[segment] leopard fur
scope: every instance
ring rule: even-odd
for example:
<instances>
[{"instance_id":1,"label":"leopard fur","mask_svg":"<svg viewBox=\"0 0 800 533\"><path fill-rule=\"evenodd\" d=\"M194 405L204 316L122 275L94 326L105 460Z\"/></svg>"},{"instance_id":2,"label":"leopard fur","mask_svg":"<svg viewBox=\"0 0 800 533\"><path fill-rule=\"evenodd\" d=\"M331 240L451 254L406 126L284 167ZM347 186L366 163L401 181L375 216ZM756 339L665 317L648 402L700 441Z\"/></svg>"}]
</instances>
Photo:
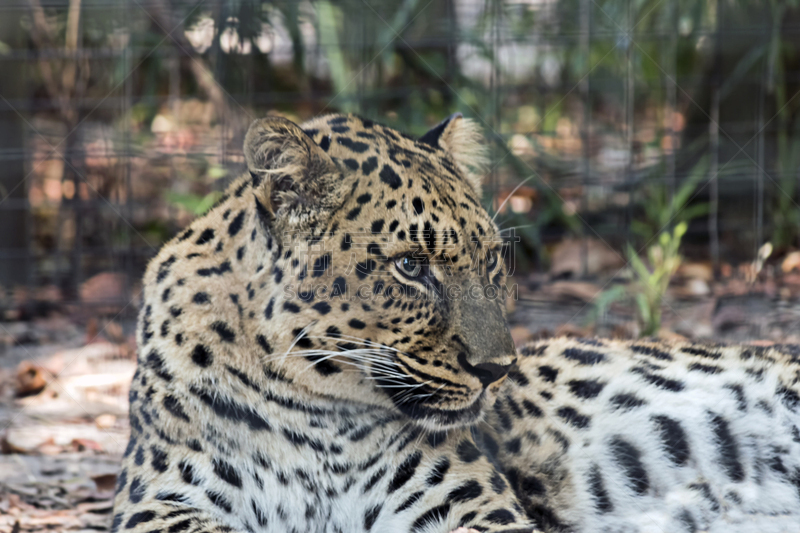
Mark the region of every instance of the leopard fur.
<instances>
[{"instance_id":1,"label":"leopard fur","mask_svg":"<svg viewBox=\"0 0 800 533\"><path fill-rule=\"evenodd\" d=\"M558 339L527 346L517 356L505 322L503 248L497 227L480 204L481 147L475 125L456 114L417 139L354 115L326 115L299 126L274 116L253 123L243 146L249 171L230 186L217 205L166 245L149 265L137 335L139 364L130 390L131 436L118 480L112 529L115 533L182 532L444 533L463 527L489 533L602 532L796 531L800 518L800 364L796 346L764 348L677 343Z\"/></svg>"},{"instance_id":2,"label":"leopard fur","mask_svg":"<svg viewBox=\"0 0 800 533\"><path fill-rule=\"evenodd\" d=\"M112 530L133 533L155 531L407 532L444 533L465 525L480 531L530 533L534 526L498 468L476 447L470 427L494 398L517 355L505 323L504 301L482 293L505 285L497 228L480 205L480 184L473 174L481 153L474 125L458 114L417 140L359 117L332 115L299 126L275 116L254 122L244 141L249 173L230 186L220 203L162 248L145 273L144 304L138 327L139 365L131 387L130 416L132 433L119 479ZM476 298L449 297L455 289Z\"/></svg>"},{"instance_id":3,"label":"leopard fur","mask_svg":"<svg viewBox=\"0 0 800 533\"><path fill-rule=\"evenodd\" d=\"M482 427L485 444L520 497L525 510L546 530L571 532L786 533L800 531L800 346L728 346L710 343L555 339L531 344L520 350L521 359Z\"/></svg>"}]
</instances>

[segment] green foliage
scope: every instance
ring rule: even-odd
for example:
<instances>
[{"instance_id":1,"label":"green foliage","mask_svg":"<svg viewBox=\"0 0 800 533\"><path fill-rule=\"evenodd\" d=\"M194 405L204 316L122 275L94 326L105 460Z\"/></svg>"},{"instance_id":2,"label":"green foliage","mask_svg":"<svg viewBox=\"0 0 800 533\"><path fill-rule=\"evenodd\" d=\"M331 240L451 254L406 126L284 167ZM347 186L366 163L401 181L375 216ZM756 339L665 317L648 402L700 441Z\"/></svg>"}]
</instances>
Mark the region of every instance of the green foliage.
<instances>
[{"instance_id":1,"label":"green foliage","mask_svg":"<svg viewBox=\"0 0 800 533\"><path fill-rule=\"evenodd\" d=\"M686 222L679 222L671 232L665 231L660 234L657 242L649 247L647 251L648 265L639 257L634 248L629 245L627 255L635 276L635 289L634 298L638 308L642 336L648 336L656 334L661 327L662 307L663 299L672 277L680 266L682 259L679 253L679 246L688 226Z\"/></svg>"},{"instance_id":2,"label":"green foliage","mask_svg":"<svg viewBox=\"0 0 800 533\"><path fill-rule=\"evenodd\" d=\"M800 172L800 116L795 121L791 139L785 128L781 128L778 135L778 148L776 162L778 173L774 203L774 208L770 214L773 228L771 242L778 249L789 247L796 244L800 235L800 209L795 199L797 195L797 177Z\"/></svg>"},{"instance_id":3,"label":"green foliage","mask_svg":"<svg viewBox=\"0 0 800 533\"><path fill-rule=\"evenodd\" d=\"M687 222L708 213L708 204L689 204L700 182L706 177L708 170L708 156L704 156L694 166L679 188L671 197L667 185L662 181L645 189L641 205L644 214L641 219L633 220L631 224L632 231L647 243L670 225L676 222ZM659 167L655 168L659 172L663 169Z\"/></svg>"},{"instance_id":4,"label":"green foliage","mask_svg":"<svg viewBox=\"0 0 800 533\"><path fill-rule=\"evenodd\" d=\"M170 204L184 209L197 216L203 215L214 205L221 195L219 191L213 191L205 195L201 195L189 193L178 193L167 190L166 198Z\"/></svg>"},{"instance_id":5,"label":"green foliage","mask_svg":"<svg viewBox=\"0 0 800 533\"><path fill-rule=\"evenodd\" d=\"M796 0L785 2L772 0L763 5L745 1L739 2L742 11L733 11L741 17L748 9L759 5L766 33L765 38L742 54L732 71L721 84L719 97L722 101L736 94L737 90L751 78L758 76L764 79L766 98L773 97L775 116L762 117L767 121L749 142L754 144L757 137L761 136L773 120L777 123L777 138L774 148L774 177L768 170L770 163L765 161L767 168L756 170L766 174L773 190L772 208L770 218L772 230L771 241L776 248L785 248L797 245L800 234L800 208L797 203L797 177L800 172L800 118L797 114L797 105L791 105L794 96L787 96L797 88L786 77L786 67L797 62L797 47L781 33L788 9L797 8L800 3ZM751 164L760 164L747 155L745 165L736 162L725 164L719 176L742 172L742 167Z\"/></svg>"},{"instance_id":6,"label":"green foliage","mask_svg":"<svg viewBox=\"0 0 800 533\"><path fill-rule=\"evenodd\" d=\"M726 55L718 88L721 102L734 106L740 89L758 79L767 80L764 94L774 105L765 108L766 119L778 113L769 131L778 130L764 152L777 169L771 202L772 241L778 248L796 244L800 235L800 210L796 203L800 165L800 119L786 71L797 64L797 52L788 29L800 0L739 0L704 2L693 0L565 0L555 3L485 0L469 8L467 15L455 3L417 0L323 0L317 2L248 0L175 2L158 0L131 7L84 7L81 18L81 48L104 52L92 60L86 87L78 96L102 103L109 97L132 99L115 128L137 148L153 145L152 120L176 100L212 98L193 68L201 64L218 85L229 109L217 108L222 136L240 128L233 116L243 110L254 115L279 109L300 120L322 112L342 111L357 112L418 136L443 117L457 110L480 121L495 152L495 183L486 184L487 197L495 185L512 183L534 174L531 184L539 193L534 211L500 216L505 227L515 227L518 268L530 257L547 258L542 234L578 233L582 216L601 218L602 212L565 210L559 193L581 180L582 193L595 195L613 179L638 174L641 169L605 170L595 148L641 146L647 162L663 145L668 113L679 115L693 126L682 131L675 165L699 160L676 192L655 177L665 175L664 165L651 166L632 228L638 246L647 250L645 261L627 251L635 273L643 325L661 320L644 293L662 294L670 260L664 256L680 238L675 231L709 209L690 200L708 172L709 158L694 153L695 107L706 113L714 63L715 32L747 28L740 37L724 39ZM209 191L223 174L221 169L199 165L184 173L166 168L150 173L159 186L143 188L183 211L202 215L220 195ZM195 50L183 43L184 31L211 18L214 29L209 48ZM229 28L252 45L250 54L222 52L220 37ZM54 25L56 46L64 42L67 10L48 2L45 12ZM552 142L563 119L574 127L568 148ZM718 178L743 174L741 160L727 162L722 157ZM510 135L524 135L532 150L508 154ZM162 195L167 177L174 180L203 179ZM623 127L629 101L636 125L631 131ZM268 35L275 46L265 53L256 44ZM700 134L697 150L709 151L708 136ZM520 120L521 108L535 110L535 119ZM617 287L600 298L612 301L621 293ZM669 100L666 89L678 81L680 85ZM724 156L732 139L720 136ZM197 129L197 144L210 132ZM163 217L164 210L154 209L151 217ZM757 31L763 22L763 36L751 38ZM646 130L656 131L649 138L639 134ZM0 42L0 56L8 47ZM292 59L285 59L290 44Z\"/></svg>"},{"instance_id":7,"label":"green foliage","mask_svg":"<svg viewBox=\"0 0 800 533\"><path fill-rule=\"evenodd\" d=\"M633 273L633 282L628 286L617 285L601 293L595 301L594 309L590 319L595 320L601 315L616 301L631 299L635 302L641 337L656 335L661 327L663 301L671 279L683 261L678 250L689 225L685 222L680 222L671 230L660 233L656 242L647 248L647 259L643 261L632 246L628 245L626 254Z\"/></svg>"},{"instance_id":8,"label":"green foliage","mask_svg":"<svg viewBox=\"0 0 800 533\"><path fill-rule=\"evenodd\" d=\"M632 231L645 241L646 260L642 259L633 246L627 244L626 255L633 274L633 282L628 286L615 286L603 292L595 302L595 310L590 317L595 321L612 303L624 299L631 299L635 302L641 337L657 334L661 326L663 300L672 277L681 265L682 259L679 248L691 220L708 212L708 204L690 204L699 183L706 177L708 170L708 156L698 161L682 184L672 196L663 182L649 187L645 192L641 204L643 211L642 219L632 221Z\"/></svg>"},{"instance_id":9,"label":"green foliage","mask_svg":"<svg viewBox=\"0 0 800 533\"><path fill-rule=\"evenodd\" d=\"M783 51L788 57L784 60L794 59L794 49L776 38L780 36L779 28L773 28L773 37L770 48L770 56L774 58L771 64L774 70L775 86L775 105L778 110L777 116L778 126L776 164L778 179L774 180L775 190L773 209L771 214L773 231L771 241L775 248L785 248L797 244L800 233L800 207L797 202L797 177L800 172L800 115L794 118L792 125L790 101L787 97L788 87L784 62L777 59ZM775 9L778 14L783 13L783 6ZM779 19L774 24L779 25Z\"/></svg>"},{"instance_id":10,"label":"green foliage","mask_svg":"<svg viewBox=\"0 0 800 533\"><path fill-rule=\"evenodd\" d=\"M142 238L144 244L151 247L155 247L162 243L167 241L170 237L174 235L174 230L171 230L164 220L154 218L154 219L149 220L137 228L137 232L134 236Z\"/></svg>"},{"instance_id":11,"label":"green foliage","mask_svg":"<svg viewBox=\"0 0 800 533\"><path fill-rule=\"evenodd\" d=\"M183 209L196 216L200 216L206 213L217 201L223 194L218 191L213 191L206 193L165 191L165 199L171 205ZM228 174L227 170L217 165L203 165L204 170L199 172L199 176L184 175L184 180L192 180L209 183L222 179ZM207 190L207 185L203 183L198 183L203 189Z\"/></svg>"},{"instance_id":12,"label":"green foliage","mask_svg":"<svg viewBox=\"0 0 800 533\"><path fill-rule=\"evenodd\" d=\"M354 92L353 83L355 81L345 59L342 46L339 39L339 35L342 30L342 20L343 14L330 1L323 1L318 4L320 38L326 43L325 52L330 67L331 77L335 94L334 100L349 93ZM343 112L355 112L355 102L346 98L342 98L338 105Z\"/></svg>"}]
</instances>

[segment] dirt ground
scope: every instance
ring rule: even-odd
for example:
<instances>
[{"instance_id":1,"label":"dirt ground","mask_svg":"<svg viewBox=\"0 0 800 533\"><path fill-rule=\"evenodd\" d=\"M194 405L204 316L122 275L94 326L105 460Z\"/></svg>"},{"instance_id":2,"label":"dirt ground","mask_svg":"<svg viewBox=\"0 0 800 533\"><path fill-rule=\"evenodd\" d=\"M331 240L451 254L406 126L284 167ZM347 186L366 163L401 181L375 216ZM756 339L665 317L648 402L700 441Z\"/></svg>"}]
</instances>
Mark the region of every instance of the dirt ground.
<instances>
[{"instance_id":1,"label":"dirt ground","mask_svg":"<svg viewBox=\"0 0 800 533\"><path fill-rule=\"evenodd\" d=\"M111 520L111 505L118 466L128 438L127 391L136 365L129 342L111 342L102 335L96 335L72 324L65 317L24 322L0 323L0 470L0 532L63 531L107 531Z\"/></svg>"}]
</instances>

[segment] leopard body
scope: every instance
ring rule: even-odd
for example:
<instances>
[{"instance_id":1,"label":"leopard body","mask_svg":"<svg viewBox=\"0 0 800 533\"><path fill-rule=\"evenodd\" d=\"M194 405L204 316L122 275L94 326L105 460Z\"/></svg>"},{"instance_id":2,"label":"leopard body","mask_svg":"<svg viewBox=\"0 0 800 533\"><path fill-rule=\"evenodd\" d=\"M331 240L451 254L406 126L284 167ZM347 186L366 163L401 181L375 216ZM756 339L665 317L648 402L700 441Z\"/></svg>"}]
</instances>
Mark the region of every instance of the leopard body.
<instances>
[{"instance_id":1,"label":"leopard body","mask_svg":"<svg viewBox=\"0 0 800 533\"><path fill-rule=\"evenodd\" d=\"M682 344L555 340L515 351L505 320L503 238L480 202L481 145L475 125L457 114L418 139L353 115L328 115L299 126L275 116L254 122L244 141L248 172L232 184L218 204L162 248L147 269L138 331L138 366L130 393L131 436L119 475L112 528L114 532L446 533L462 526L493 533L556 531L587 532L722 531L720 524L754 524L769 533L798 522L800 503L799 371L797 349Z\"/></svg>"}]
</instances>

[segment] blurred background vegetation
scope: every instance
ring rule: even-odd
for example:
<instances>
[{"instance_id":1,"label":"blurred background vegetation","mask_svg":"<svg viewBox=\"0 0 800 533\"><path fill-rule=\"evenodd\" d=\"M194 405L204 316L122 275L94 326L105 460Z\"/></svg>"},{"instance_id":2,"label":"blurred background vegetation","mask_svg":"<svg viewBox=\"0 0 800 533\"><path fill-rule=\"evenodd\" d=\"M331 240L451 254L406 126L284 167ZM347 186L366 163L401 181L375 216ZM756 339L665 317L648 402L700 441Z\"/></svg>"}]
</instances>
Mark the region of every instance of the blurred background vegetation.
<instances>
[{"instance_id":1,"label":"blurred background vegetation","mask_svg":"<svg viewBox=\"0 0 800 533\"><path fill-rule=\"evenodd\" d=\"M800 285L793 286L799 240L800 104L800 8L797 0L361 0L318 1L190 0L6 0L0 8L0 316L8 322L49 313L55 308L105 310L109 315L135 316L143 268L162 243L211 206L222 188L243 169L242 138L251 119L275 111L299 122L324 112L355 112L416 135L457 110L481 123L493 155L484 198L514 244L513 273L534 320L556 295L578 302L564 317L581 328L605 318L618 302L629 302L635 327L623 335L658 334L665 300L677 315L677 297L700 298L728 293L745 294L762 284L771 297L793 302Z\"/></svg>"},{"instance_id":2,"label":"blurred background vegetation","mask_svg":"<svg viewBox=\"0 0 800 533\"><path fill-rule=\"evenodd\" d=\"M141 304L141 274L160 246L213 204L225 186L243 170L242 141L249 122L270 112L299 121L333 111L355 112L418 136L457 110L481 123L492 158L482 199L511 243L508 317L515 342L554 335L684 338L760 343L800 341L800 0L0 0L0 532L107 531L111 522L113 487L129 432L128 389L136 367L135 319Z\"/></svg>"}]
</instances>

